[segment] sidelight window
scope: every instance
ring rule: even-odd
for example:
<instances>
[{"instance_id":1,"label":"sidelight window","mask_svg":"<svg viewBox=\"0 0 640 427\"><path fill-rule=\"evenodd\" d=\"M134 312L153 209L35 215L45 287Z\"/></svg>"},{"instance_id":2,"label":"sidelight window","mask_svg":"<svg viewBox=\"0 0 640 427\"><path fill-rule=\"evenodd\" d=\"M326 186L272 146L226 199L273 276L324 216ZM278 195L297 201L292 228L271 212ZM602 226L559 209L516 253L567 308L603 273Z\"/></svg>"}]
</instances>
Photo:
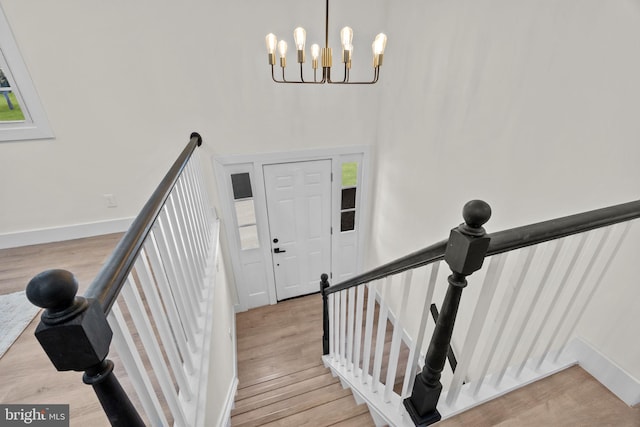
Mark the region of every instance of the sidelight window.
<instances>
[{"instance_id":1,"label":"sidelight window","mask_svg":"<svg viewBox=\"0 0 640 427\"><path fill-rule=\"evenodd\" d=\"M356 204L357 180L358 172L358 162L348 162L342 164L342 181L341 204L341 232L346 232L355 230Z\"/></svg>"},{"instance_id":2,"label":"sidelight window","mask_svg":"<svg viewBox=\"0 0 640 427\"><path fill-rule=\"evenodd\" d=\"M243 173L231 174L231 179L234 201L234 205L241 250L256 249L260 247L259 242L255 208L251 183L250 174L247 172Z\"/></svg>"}]
</instances>

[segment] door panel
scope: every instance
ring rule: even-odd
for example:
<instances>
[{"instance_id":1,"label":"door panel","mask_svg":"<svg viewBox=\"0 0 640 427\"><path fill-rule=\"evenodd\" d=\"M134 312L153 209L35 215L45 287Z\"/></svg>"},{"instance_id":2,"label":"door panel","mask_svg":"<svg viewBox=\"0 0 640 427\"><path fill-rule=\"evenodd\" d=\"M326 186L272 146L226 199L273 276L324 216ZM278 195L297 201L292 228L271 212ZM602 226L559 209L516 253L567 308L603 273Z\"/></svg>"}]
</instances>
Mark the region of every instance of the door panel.
<instances>
[{"instance_id":1,"label":"door panel","mask_svg":"<svg viewBox=\"0 0 640 427\"><path fill-rule=\"evenodd\" d=\"M280 300L319 291L319 276L331 270L330 258L331 242L331 160L312 161L276 164L263 166L274 274L276 286L277 299Z\"/></svg>"}]
</instances>

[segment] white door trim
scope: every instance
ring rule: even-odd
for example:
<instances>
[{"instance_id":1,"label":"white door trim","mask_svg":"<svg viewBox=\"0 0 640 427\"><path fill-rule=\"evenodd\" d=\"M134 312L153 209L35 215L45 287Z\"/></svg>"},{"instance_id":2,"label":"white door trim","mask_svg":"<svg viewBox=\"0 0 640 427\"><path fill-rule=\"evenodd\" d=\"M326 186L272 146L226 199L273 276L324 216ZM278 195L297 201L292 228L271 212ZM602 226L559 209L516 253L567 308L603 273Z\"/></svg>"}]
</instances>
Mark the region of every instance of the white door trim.
<instances>
[{"instance_id":1,"label":"white door trim","mask_svg":"<svg viewBox=\"0 0 640 427\"><path fill-rule=\"evenodd\" d=\"M371 180L369 172L370 154L370 146L349 146L318 149L243 155L234 155L214 157L213 162L219 197L218 199L228 242L229 252L236 282L242 281L239 245L233 237L235 233L235 215L232 203L233 199L228 177L228 169L240 165L246 165L253 180L252 184L260 244L260 248L265 264L270 269L265 271L267 283L268 303L277 304L275 281L272 270L266 199L263 170L263 165L282 163L328 159L332 160L332 170L335 178L332 183L332 200L335 206L340 206L341 182L341 157L346 156L361 156L360 208L357 213L360 231L358 237L357 272L362 271L364 259L363 249L368 238L369 222L369 191ZM241 289L237 286L238 303L236 307L237 312L251 308ZM340 231L340 217L334 208L331 216L334 235ZM337 252L332 250L331 259L332 269L337 263Z\"/></svg>"}]
</instances>

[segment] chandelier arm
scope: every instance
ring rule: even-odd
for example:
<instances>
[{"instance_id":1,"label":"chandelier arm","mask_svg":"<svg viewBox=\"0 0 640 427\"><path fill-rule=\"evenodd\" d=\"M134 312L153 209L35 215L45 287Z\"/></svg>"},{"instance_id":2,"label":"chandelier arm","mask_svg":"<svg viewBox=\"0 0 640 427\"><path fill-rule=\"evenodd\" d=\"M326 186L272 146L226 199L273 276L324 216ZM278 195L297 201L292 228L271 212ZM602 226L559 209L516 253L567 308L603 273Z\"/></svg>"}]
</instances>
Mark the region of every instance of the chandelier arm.
<instances>
[{"instance_id":1,"label":"chandelier arm","mask_svg":"<svg viewBox=\"0 0 640 427\"><path fill-rule=\"evenodd\" d=\"M327 83L332 84L344 85L355 84L363 85L370 84L374 84L378 81L379 77L379 67L375 67L374 70L374 75L373 80L369 81L354 82L348 81L344 81L336 82L329 80L328 79Z\"/></svg>"},{"instance_id":2,"label":"chandelier arm","mask_svg":"<svg viewBox=\"0 0 640 427\"><path fill-rule=\"evenodd\" d=\"M303 72L303 65L302 63L298 64L300 65L300 81L302 82L306 82L304 81Z\"/></svg>"},{"instance_id":3,"label":"chandelier arm","mask_svg":"<svg viewBox=\"0 0 640 427\"><path fill-rule=\"evenodd\" d=\"M274 65L271 65L271 72L272 80L277 83L283 83L283 81L280 81L276 79L275 74Z\"/></svg>"}]
</instances>

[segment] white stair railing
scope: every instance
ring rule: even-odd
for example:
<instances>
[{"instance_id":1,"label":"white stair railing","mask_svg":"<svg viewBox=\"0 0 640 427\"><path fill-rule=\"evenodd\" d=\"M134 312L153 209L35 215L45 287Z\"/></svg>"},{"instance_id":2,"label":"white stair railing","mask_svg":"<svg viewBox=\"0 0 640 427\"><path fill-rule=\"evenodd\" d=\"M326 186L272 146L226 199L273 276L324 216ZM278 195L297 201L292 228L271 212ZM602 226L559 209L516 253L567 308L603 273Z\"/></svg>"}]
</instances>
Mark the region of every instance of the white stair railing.
<instances>
[{"instance_id":1,"label":"white stair railing","mask_svg":"<svg viewBox=\"0 0 640 427\"><path fill-rule=\"evenodd\" d=\"M135 265L121 291L120 297L107 318L114 332L114 347L117 354L122 355L122 363L151 425L204 426L204 409L199 403L207 389L207 376L202 373L208 366L208 353L210 345L211 314L214 279L213 267L217 253L217 226L203 190L197 159L194 155L176 183L136 260ZM167 404L161 405L160 400Z\"/></svg>"},{"instance_id":2,"label":"white stair railing","mask_svg":"<svg viewBox=\"0 0 640 427\"><path fill-rule=\"evenodd\" d=\"M604 280L637 215L613 224L551 240L547 239L509 251L497 251L486 259L483 269L469 278L450 344L458 361L455 372L447 365L440 380L444 390L436 408L442 417L449 417L577 363L576 356L566 351L587 308ZM433 301L440 303L448 269L439 267L445 245L437 244L424 250L420 257L429 260L414 268L409 267L417 264L415 253L399 261L403 264L398 273L384 275L390 264L380 267L384 274L369 274L374 280L356 285L342 284L324 290L328 303L330 330L330 348L323 360L344 385L351 388L357 401L368 404L377 425L406 426L415 425L402 403L411 394L416 375L422 368L428 342L434 329L434 322L429 320L429 308Z\"/></svg>"},{"instance_id":3,"label":"white stair railing","mask_svg":"<svg viewBox=\"0 0 640 427\"><path fill-rule=\"evenodd\" d=\"M193 132L189 141L101 269L83 296L76 296L78 284L72 273L65 270L48 270L34 277L27 287L27 296L35 304L45 309L35 335L57 370L84 371L83 382L92 386L112 426L130 427L143 425L189 427L206 426L205 417L225 416L230 409L229 397L220 413L207 411L208 395L211 385L209 368L223 352L232 351L229 343L212 352L214 280L217 275L224 282L224 268L218 272L218 224L206 193L198 148L203 142L199 134ZM122 386L116 377L114 366L128 373ZM231 307L229 299L221 298L218 306L224 313ZM214 331L226 330L227 319ZM229 337L233 343L233 324L230 320ZM225 295L226 284L215 288ZM229 392L235 388L232 377Z\"/></svg>"}]
</instances>

